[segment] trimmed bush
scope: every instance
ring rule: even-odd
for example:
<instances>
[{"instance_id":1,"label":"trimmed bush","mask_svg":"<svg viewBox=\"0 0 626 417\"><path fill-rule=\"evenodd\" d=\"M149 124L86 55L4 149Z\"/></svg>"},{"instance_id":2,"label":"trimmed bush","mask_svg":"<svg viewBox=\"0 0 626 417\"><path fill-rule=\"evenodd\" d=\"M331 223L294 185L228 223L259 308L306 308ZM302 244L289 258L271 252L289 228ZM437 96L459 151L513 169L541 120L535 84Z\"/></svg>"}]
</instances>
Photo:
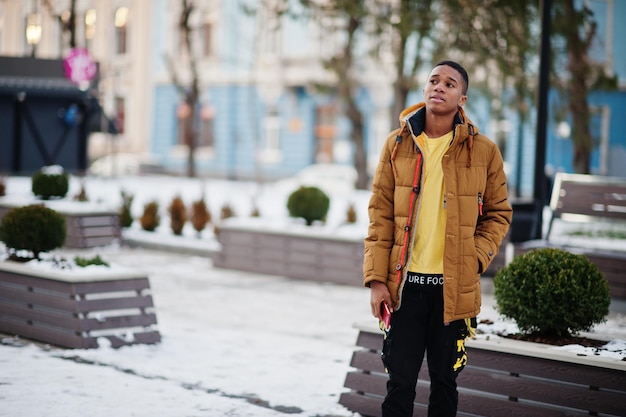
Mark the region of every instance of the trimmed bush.
<instances>
[{"instance_id":1,"label":"trimmed bush","mask_svg":"<svg viewBox=\"0 0 626 417\"><path fill-rule=\"evenodd\" d=\"M191 218L190 220L193 227L196 231L199 237L201 232L205 229L206 225L211 221L211 215L207 207L204 197L192 203Z\"/></svg>"},{"instance_id":2,"label":"trimmed bush","mask_svg":"<svg viewBox=\"0 0 626 417\"><path fill-rule=\"evenodd\" d=\"M234 210L230 205L229 203L224 203L224 204L221 208L220 217L221 221L235 216L235 214Z\"/></svg>"},{"instance_id":3,"label":"trimmed bush","mask_svg":"<svg viewBox=\"0 0 626 417\"><path fill-rule=\"evenodd\" d=\"M521 331L551 337L569 336L581 331L587 331L595 324L604 322L609 310L610 296L608 283L595 264L591 263L584 255L579 255L555 248L536 249L517 257L508 265L498 271L494 278L495 296L498 311L504 316L515 320Z\"/></svg>"},{"instance_id":4,"label":"trimmed bush","mask_svg":"<svg viewBox=\"0 0 626 417\"><path fill-rule=\"evenodd\" d=\"M170 216L170 225L171 229L175 235L181 235L185 224L187 220L187 210L183 201L180 196L176 196L172 200L168 209Z\"/></svg>"},{"instance_id":5,"label":"trimmed bush","mask_svg":"<svg viewBox=\"0 0 626 417\"><path fill-rule=\"evenodd\" d=\"M159 204L156 200L144 204L144 210L143 214L140 219L140 223L143 230L149 231L153 231L160 225Z\"/></svg>"},{"instance_id":6,"label":"trimmed bush","mask_svg":"<svg viewBox=\"0 0 626 417\"><path fill-rule=\"evenodd\" d=\"M316 187L301 187L289 196L287 206L290 216L304 218L307 225L311 225L315 220L324 220L329 210L330 201L328 197L323 191Z\"/></svg>"},{"instance_id":7,"label":"trimmed bush","mask_svg":"<svg viewBox=\"0 0 626 417\"><path fill-rule=\"evenodd\" d=\"M41 252L45 252L59 248L64 244L66 237L66 225L65 218L60 214L53 210L42 205L31 205L12 209L4 216L0 225L0 239L4 242L6 246L14 251L20 250L24 250L32 252L34 258L38 259Z\"/></svg>"},{"instance_id":8,"label":"trimmed bush","mask_svg":"<svg viewBox=\"0 0 626 417\"><path fill-rule=\"evenodd\" d=\"M79 193L77 194L73 197L75 201L84 202L85 202L89 201L89 199L86 192L86 188L83 180L81 183L81 187Z\"/></svg>"},{"instance_id":9,"label":"trimmed bush","mask_svg":"<svg viewBox=\"0 0 626 417\"><path fill-rule=\"evenodd\" d=\"M347 210L346 215L346 223L351 224L353 224L357 222L357 214L354 203L350 203Z\"/></svg>"},{"instance_id":10,"label":"trimmed bush","mask_svg":"<svg viewBox=\"0 0 626 417\"><path fill-rule=\"evenodd\" d=\"M134 199L134 195L128 194L124 191L121 191L122 204L120 208L120 226L123 228L129 228L132 224L134 219L133 219L131 210L133 201Z\"/></svg>"},{"instance_id":11,"label":"trimmed bush","mask_svg":"<svg viewBox=\"0 0 626 417\"><path fill-rule=\"evenodd\" d=\"M50 166L48 167L44 167L33 175L31 179L32 183L31 188L34 195L43 200L49 200L51 197L62 198L66 196L69 189L69 176L64 172L62 167L58 166Z\"/></svg>"}]
</instances>

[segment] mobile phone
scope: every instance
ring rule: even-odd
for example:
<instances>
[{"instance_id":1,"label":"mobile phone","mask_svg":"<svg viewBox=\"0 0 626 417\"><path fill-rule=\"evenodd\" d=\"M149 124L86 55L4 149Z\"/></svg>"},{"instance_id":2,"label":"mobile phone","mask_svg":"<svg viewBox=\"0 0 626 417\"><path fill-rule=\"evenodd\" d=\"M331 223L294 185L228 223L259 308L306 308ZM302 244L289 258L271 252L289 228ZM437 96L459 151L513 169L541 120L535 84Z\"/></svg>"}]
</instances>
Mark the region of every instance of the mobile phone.
<instances>
[{"instance_id":1,"label":"mobile phone","mask_svg":"<svg viewBox=\"0 0 626 417\"><path fill-rule=\"evenodd\" d=\"M382 319L380 323L381 330L385 331L389 331L390 327L391 314L392 314L389 308L385 302L381 302L381 315Z\"/></svg>"}]
</instances>

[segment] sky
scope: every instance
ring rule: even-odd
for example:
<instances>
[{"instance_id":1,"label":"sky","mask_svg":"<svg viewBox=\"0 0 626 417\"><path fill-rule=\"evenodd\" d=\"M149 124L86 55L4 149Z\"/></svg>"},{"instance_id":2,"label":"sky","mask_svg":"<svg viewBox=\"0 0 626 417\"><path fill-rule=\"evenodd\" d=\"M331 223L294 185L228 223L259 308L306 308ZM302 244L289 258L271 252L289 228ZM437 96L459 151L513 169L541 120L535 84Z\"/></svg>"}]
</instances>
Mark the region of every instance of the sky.
<instances>
[{"instance_id":1,"label":"sky","mask_svg":"<svg viewBox=\"0 0 626 417\"><path fill-rule=\"evenodd\" d=\"M206 253L220 249L210 228L199 238L188 227L181 238L168 231L165 206L178 193L188 204L204 192L215 219L222 204L228 201L243 218L248 215L255 200L267 227L301 227L295 219L286 219L284 203L293 181L259 187L254 183L139 176L114 178L86 178L86 191L92 202L82 204L117 208L121 188L136 195L133 211L138 216L144 203L155 198L163 202L163 224L155 233L144 232L135 224L123 233L134 241L179 248L160 251L114 244L86 250L58 250L51 255L68 257L99 255L111 264L111 270L131 269L149 276L162 342L155 345L138 345L113 349L102 338L98 349L61 349L7 335L0 335L0 417L145 416L184 417L207 416L246 416L355 417L351 412L338 404L358 333L353 324L373 322L369 309L369 291L363 287L294 280L283 277L215 268ZM367 223L367 193L328 188L332 203L327 225L314 225L310 232L346 233L362 239ZM617 361L626 356L626 309L622 307L588 335L608 341L610 349L601 354ZM497 315L489 286L485 285L483 310L479 319L489 319L493 325L479 325L480 337L495 337L494 332L516 332L516 324ZM29 178L8 178L6 201L29 200ZM351 201L357 208L357 224L343 225L345 210ZM578 346L557 347L574 355L593 355L597 353ZM79 192L79 182L73 177L69 197ZM66 200L53 202L68 209L76 204ZM33 267L47 268L45 262Z\"/></svg>"}]
</instances>

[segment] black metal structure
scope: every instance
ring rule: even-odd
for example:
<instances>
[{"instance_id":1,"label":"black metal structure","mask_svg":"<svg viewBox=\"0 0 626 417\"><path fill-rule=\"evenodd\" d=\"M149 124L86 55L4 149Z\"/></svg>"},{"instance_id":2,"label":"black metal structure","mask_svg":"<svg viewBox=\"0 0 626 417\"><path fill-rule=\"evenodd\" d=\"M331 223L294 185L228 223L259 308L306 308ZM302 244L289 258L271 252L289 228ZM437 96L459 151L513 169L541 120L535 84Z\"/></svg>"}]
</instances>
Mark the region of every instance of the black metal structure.
<instances>
[{"instance_id":1,"label":"black metal structure","mask_svg":"<svg viewBox=\"0 0 626 417\"><path fill-rule=\"evenodd\" d=\"M100 126L93 120L105 117L94 93L93 82L90 89L84 91L65 78L62 60L40 59L29 57L0 57L0 173L15 175L31 175L43 166L57 164L63 166L67 172L82 173L87 169L87 143L89 132L96 130L91 126ZM109 132L115 133L113 124L107 119L106 125Z\"/></svg>"}]
</instances>

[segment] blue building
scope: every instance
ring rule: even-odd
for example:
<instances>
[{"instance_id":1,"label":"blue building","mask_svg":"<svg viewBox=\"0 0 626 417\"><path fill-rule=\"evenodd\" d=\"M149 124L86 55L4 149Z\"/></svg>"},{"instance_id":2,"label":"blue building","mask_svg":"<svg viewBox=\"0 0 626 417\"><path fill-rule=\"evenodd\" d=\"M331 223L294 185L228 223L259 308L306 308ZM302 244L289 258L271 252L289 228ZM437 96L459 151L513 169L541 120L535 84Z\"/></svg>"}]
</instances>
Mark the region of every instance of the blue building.
<instances>
[{"instance_id":1,"label":"blue building","mask_svg":"<svg viewBox=\"0 0 626 417\"><path fill-rule=\"evenodd\" d=\"M272 179L290 175L315 162L352 163L353 147L349 140L350 127L342 113L340 103L334 96L314 87L335 82L321 65L321 59L330 55L342 40L320 23L298 21L283 17L279 26L277 17L261 9L255 14L244 13L242 1L213 1L214 13L202 15L197 24L204 29L199 61L202 89L196 165L200 175L249 179L253 178ZM619 47L619 41L626 37L626 27L618 23L626 20L626 2L610 0L589 0L598 28L592 57L619 77L618 91L592 93L589 98L593 111L591 127L598 144L594 149L591 163L592 173L626 177L626 136L617 124L626 114L626 49ZM180 120L188 113L169 78L162 54L178 50L172 42L176 37L175 13L171 13L166 0L158 0L154 11L155 27L165 28L154 33L153 67L155 74L150 150L169 171L185 172L187 152L181 141ZM366 116L366 147L370 169L374 167L382 141L389 130L390 80L377 72L375 68L364 68L360 105ZM505 154L511 185L522 196L532 196L536 130L533 111L528 125L518 126L515 113L508 115ZM573 172L570 123L549 117L546 161L548 173L559 171ZM473 97L469 113L487 135L494 138L497 133L490 118L489 105ZM552 108L556 105L557 95L551 93ZM419 100L422 93L416 92L413 97Z\"/></svg>"}]
</instances>

